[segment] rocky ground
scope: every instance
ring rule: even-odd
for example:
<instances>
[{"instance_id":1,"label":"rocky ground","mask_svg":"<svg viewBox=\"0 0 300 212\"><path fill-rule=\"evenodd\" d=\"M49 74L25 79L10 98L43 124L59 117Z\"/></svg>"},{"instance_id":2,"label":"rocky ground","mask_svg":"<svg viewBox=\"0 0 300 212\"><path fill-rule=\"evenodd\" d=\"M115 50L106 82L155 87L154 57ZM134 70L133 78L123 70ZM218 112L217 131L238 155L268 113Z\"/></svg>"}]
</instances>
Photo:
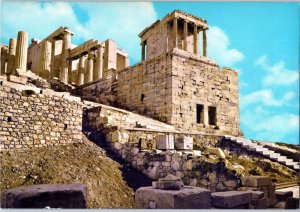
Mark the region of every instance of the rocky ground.
<instances>
[{"instance_id":1,"label":"rocky ground","mask_svg":"<svg viewBox=\"0 0 300 212\"><path fill-rule=\"evenodd\" d=\"M26 185L64 183L82 183L87 185L87 198L88 208L131 208L135 207L134 202L134 190L141 185L137 185L138 180L149 184L148 180L138 179L141 175L123 164L116 162L108 157L103 149L85 139L82 144L75 144L63 146L58 146L50 148L40 148L28 150L16 150L1 152L1 170L0 187L2 192L10 188Z\"/></svg>"},{"instance_id":2,"label":"rocky ground","mask_svg":"<svg viewBox=\"0 0 300 212\"><path fill-rule=\"evenodd\" d=\"M62 146L48 147L24 150L13 150L0 152L1 162L1 170L0 187L2 192L10 188L26 185L41 184L68 183L82 183L87 185L87 198L88 208L134 208L134 192L138 187L151 185L151 181L147 177L124 164L109 151L102 148L91 142L84 136L83 144L73 144ZM297 173L279 164L266 159L259 158L243 155L236 155L225 150L226 159L223 161L230 170L234 170L239 176L256 175L270 176L274 182L280 183L290 181L299 181ZM207 157L206 161L219 162L219 158L211 154L205 155L204 153L203 157Z\"/></svg>"},{"instance_id":3,"label":"rocky ground","mask_svg":"<svg viewBox=\"0 0 300 212\"><path fill-rule=\"evenodd\" d=\"M267 176L271 177L272 181L276 183L291 182L298 181L299 179L298 174L290 169L276 162L273 162L268 159L256 158L252 158L248 156L240 156L232 154L233 155L227 155L227 158L228 166L233 166L241 176L254 175Z\"/></svg>"}]
</instances>

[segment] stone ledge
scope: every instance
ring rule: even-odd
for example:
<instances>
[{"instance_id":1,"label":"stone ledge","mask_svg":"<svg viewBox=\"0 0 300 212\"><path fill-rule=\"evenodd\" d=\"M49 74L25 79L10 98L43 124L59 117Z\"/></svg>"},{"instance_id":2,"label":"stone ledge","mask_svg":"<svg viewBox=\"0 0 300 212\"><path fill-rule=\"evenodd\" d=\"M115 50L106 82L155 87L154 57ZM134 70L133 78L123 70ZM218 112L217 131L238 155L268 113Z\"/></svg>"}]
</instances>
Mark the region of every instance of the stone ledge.
<instances>
[{"instance_id":1,"label":"stone ledge","mask_svg":"<svg viewBox=\"0 0 300 212\"><path fill-rule=\"evenodd\" d=\"M272 185L272 183L271 178L270 178L266 176L248 176L243 178L242 179L242 185L246 187L253 187L268 186Z\"/></svg>"},{"instance_id":2,"label":"stone ledge","mask_svg":"<svg viewBox=\"0 0 300 212\"><path fill-rule=\"evenodd\" d=\"M252 199L252 193L249 191L228 191L226 192L218 192L212 193L212 206L218 208L235 208L242 205L250 203Z\"/></svg>"},{"instance_id":3,"label":"stone ledge","mask_svg":"<svg viewBox=\"0 0 300 212\"><path fill-rule=\"evenodd\" d=\"M149 208L172 209L209 209L211 205L211 194L209 190L203 188L197 187L192 187L186 186L179 190L165 190L155 189L151 187L143 187L138 189L135 194L135 200L137 208Z\"/></svg>"},{"instance_id":4,"label":"stone ledge","mask_svg":"<svg viewBox=\"0 0 300 212\"><path fill-rule=\"evenodd\" d=\"M82 184L41 184L43 185L24 186L11 189L6 191L1 194L1 208L43 208L47 207L54 208L86 208L86 185Z\"/></svg>"}]
</instances>

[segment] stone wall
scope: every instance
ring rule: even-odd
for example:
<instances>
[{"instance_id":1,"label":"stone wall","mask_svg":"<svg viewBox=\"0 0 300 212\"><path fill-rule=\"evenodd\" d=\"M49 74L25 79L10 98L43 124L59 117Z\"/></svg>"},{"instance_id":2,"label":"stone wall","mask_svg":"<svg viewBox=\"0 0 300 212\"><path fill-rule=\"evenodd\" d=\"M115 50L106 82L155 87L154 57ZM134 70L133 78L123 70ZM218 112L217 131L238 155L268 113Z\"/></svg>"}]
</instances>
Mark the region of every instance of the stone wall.
<instances>
[{"instance_id":1,"label":"stone wall","mask_svg":"<svg viewBox=\"0 0 300 212\"><path fill-rule=\"evenodd\" d=\"M222 133L236 135L240 134L239 125L238 85L238 76L237 72L229 69L222 69L205 59L200 59L199 56L177 49L173 51L172 62L172 116L170 124L189 130L206 131L206 130L219 129ZM216 109L215 118L210 117L209 107L213 107ZM200 105L200 109L197 109L197 105ZM197 111L198 110L202 110L203 112ZM197 116L202 116L197 119Z\"/></svg>"},{"instance_id":2,"label":"stone wall","mask_svg":"<svg viewBox=\"0 0 300 212\"><path fill-rule=\"evenodd\" d=\"M155 153L147 151L140 151L136 143L124 143L116 142L110 144L115 153L121 157L124 160L129 163L135 168L141 171L153 180L167 176L169 173L182 178L185 185L199 186L210 189L212 191L219 191L234 190L239 186L238 181L234 174L221 163L208 162L204 157L193 157L187 153L168 151L163 151L159 153Z\"/></svg>"},{"instance_id":3,"label":"stone wall","mask_svg":"<svg viewBox=\"0 0 300 212\"><path fill-rule=\"evenodd\" d=\"M222 161L218 159L212 160L206 158L206 156L197 156L191 151L180 151L172 150L166 151L156 150L156 140L157 136L167 134L173 134L175 138L186 136L192 137L201 146L216 146L222 138L214 135L211 136L205 135L184 133L169 129L147 129L142 127L148 120L137 119L140 126L135 126L135 119L131 119L126 112L119 111L115 111L106 106L86 110L84 114L84 121L87 125L84 126L84 130L91 132L91 139L100 145L108 144L115 154L127 162L133 167L139 170L152 179L157 179L165 176L171 174L181 177L186 185L191 185L204 187L214 191L235 190L238 186L238 180L235 176L235 171L227 169Z\"/></svg>"},{"instance_id":4,"label":"stone wall","mask_svg":"<svg viewBox=\"0 0 300 212\"><path fill-rule=\"evenodd\" d=\"M224 69L219 68L213 61L179 49L175 49L167 54L151 60L144 61L132 67L127 68L118 72L117 101L118 106L129 110L138 112L183 129L190 131L200 131L208 133L237 135L241 134L239 126L238 80L238 75L236 71L224 68ZM209 115L214 113L216 115Z\"/></svg>"},{"instance_id":5,"label":"stone wall","mask_svg":"<svg viewBox=\"0 0 300 212\"><path fill-rule=\"evenodd\" d=\"M72 91L72 94L76 96L80 96L83 100L86 100L104 104L109 105L115 105L116 103L116 88L117 84L115 79L114 78L110 78L108 79L102 79L89 83L79 86L77 88Z\"/></svg>"},{"instance_id":6,"label":"stone wall","mask_svg":"<svg viewBox=\"0 0 300 212\"><path fill-rule=\"evenodd\" d=\"M50 90L32 89L25 88L27 86L13 85L13 87L18 87L18 90L9 86L5 85L6 81L2 81L3 86L0 86L0 117L1 121L0 132L1 137L0 140L1 149L22 148L31 148L36 147L51 146L70 143L80 143L82 136L81 132L82 126L82 104L80 98L69 97L69 99L61 94Z\"/></svg>"},{"instance_id":7,"label":"stone wall","mask_svg":"<svg viewBox=\"0 0 300 212\"><path fill-rule=\"evenodd\" d=\"M166 56L150 60L144 61L134 66L122 70L118 72L117 102L119 107L132 111L136 111L142 114L148 115L161 121L170 122L172 113L172 90L171 61L171 57Z\"/></svg>"}]
</instances>

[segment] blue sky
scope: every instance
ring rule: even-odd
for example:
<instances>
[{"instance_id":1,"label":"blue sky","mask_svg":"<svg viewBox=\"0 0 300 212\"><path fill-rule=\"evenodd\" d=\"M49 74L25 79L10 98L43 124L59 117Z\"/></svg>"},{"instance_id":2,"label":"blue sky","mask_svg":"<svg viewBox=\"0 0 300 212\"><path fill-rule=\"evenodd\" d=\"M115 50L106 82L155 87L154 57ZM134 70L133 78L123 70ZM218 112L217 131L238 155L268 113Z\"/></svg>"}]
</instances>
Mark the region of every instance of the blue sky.
<instances>
[{"instance_id":1,"label":"blue sky","mask_svg":"<svg viewBox=\"0 0 300 212\"><path fill-rule=\"evenodd\" d=\"M60 26L68 26L75 34L72 39L73 43L79 44L91 38L102 40L110 38L118 42L118 48L124 48L129 54L131 65L140 61L140 48L138 34L146 27L159 18L160 19L175 9L179 9L207 20L210 28L208 32L208 56L215 60L222 66L229 66L239 71L240 105L240 111L241 127L247 138L269 141L280 141L297 144L299 143L299 8L299 3L243 3L173 2L132 2L128 3L80 2L71 3L67 2L46 2L42 3L34 2L1 2L1 43L7 44L10 37L16 37L18 30L28 31L30 38L43 38Z\"/></svg>"}]
</instances>

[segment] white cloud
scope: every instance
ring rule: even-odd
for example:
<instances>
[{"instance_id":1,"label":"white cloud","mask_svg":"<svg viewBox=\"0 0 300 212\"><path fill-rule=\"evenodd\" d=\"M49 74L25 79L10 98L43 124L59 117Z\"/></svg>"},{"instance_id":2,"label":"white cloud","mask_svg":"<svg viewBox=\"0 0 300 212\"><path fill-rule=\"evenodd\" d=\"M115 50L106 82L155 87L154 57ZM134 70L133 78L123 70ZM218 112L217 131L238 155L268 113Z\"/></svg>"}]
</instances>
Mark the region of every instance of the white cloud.
<instances>
[{"instance_id":1,"label":"white cloud","mask_svg":"<svg viewBox=\"0 0 300 212\"><path fill-rule=\"evenodd\" d=\"M124 48L134 61L140 60L140 41L138 34L145 28L158 19L153 6L151 2L119 2L117 3L103 2L72 3L85 11L88 18L86 23L80 22L76 16L71 3L63 2L40 3L38 2L3 2L2 9L3 13L1 22L2 26L1 29L4 40L8 41L11 35L17 36L17 32L21 30L29 32L29 38L36 37L34 38L42 39L61 26L68 26L74 33L72 40L73 42L84 41L92 38L103 41L109 38L115 40L118 44L118 48Z\"/></svg>"},{"instance_id":2,"label":"white cloud","mask_svg":"<svg viewBox=\"0 0 300 212\"><path fill-rule=\"evenodd\" d=\"M290 92L285 93L281 99L277 99L273 96L273 92L272 91L267 89L263 89L263 90L256 91L246 95L240 96L240 102L241 108L245 108L250 105L253 104L262 104L266 106L281 106L285 104L287 104L287 102L293 99L296 95L293 91L288 91Z\"/></svg>"},{"instance_id":3,"label":"white cloud","mask_svg":"<svg viewBox=\"0 0 300 212\"><path fill-rule=\"evenodd\" d=\"M11 36L17 38L17 31L25 31L29 33L29 38L34 38L42 39L61 26L68 26L73 31L77 34L79 34L84 37L88 37L89 33L87 29L77 21L76 16L72 8L69 3L58 2L46 3L42 4L37 2L2 2L2 15L3 19L1 21L1 30L3 38L8 41Z\"/></svg>"},{"instance_id":4,"label":"white cloud","mask_svg":"<svg viewBox=\"0 0 300 212\"><path fill-rule=\"evenodd\" d=\"M269 63L266 55L262 56L256 60L255 65L260 67L267 72L267 74L262 80L264 86L278 86L282 85L283 86L290 85L298 81L299 79L299 71L295 70L290 70L285 67L285 63L283 61L279 61L278 63L271 65Z\"/></svg>"},{"instance_id":5,"label":"white cloud","mask_svg":"<svg viewBox=\"0 0 300 212\"><path fill-rule=\"evenodd\" d=\"M297 143L299 138L298 132L299 130L299 116L294 114L286 113L272 115L269 111L265 110L262 107L258 106L255 108L253 108L246 111L241 115L241 120L242 124L251 130L253 134L252 138L261 140L270 141L277 141L287 142L287 138L289 143ZM295 136L289 136L293 134Z\"/></svg>"},{"instance_id":6,"label":"white cloud","mask_svg":"<svg viewBox=\"0 0 300 212\"><path fill-rule=\"evenodd\" d=\"M152 2L122 2L114 3L104 2L100 3L91 2L87 3L80 3L79 6L86 11L87 11L90 19L85 25L94 38L98 39L103 40L110 38L114 40L118 43L118 47L125 49L129 55L136 61L140 61L140 39L138 35L141 31L150 25L157 20L157 16L154 8Z\"/></svg>"},{"instance_id":7,"label":"white cloud","mask_svg":"<svg viewBox=\"0 0 300 212\"><path fill-rule=\"evenodd\" d=\"M244 59L244 55L239 50L232 48L230 48L230 42L228 37L226 34L223 30L216 26L210 26L208 32L207 30L208 48L208 56L217 61L220 65L225 66L231 66L236 63L241 61Z\"/></svg>"}]
</instances>

